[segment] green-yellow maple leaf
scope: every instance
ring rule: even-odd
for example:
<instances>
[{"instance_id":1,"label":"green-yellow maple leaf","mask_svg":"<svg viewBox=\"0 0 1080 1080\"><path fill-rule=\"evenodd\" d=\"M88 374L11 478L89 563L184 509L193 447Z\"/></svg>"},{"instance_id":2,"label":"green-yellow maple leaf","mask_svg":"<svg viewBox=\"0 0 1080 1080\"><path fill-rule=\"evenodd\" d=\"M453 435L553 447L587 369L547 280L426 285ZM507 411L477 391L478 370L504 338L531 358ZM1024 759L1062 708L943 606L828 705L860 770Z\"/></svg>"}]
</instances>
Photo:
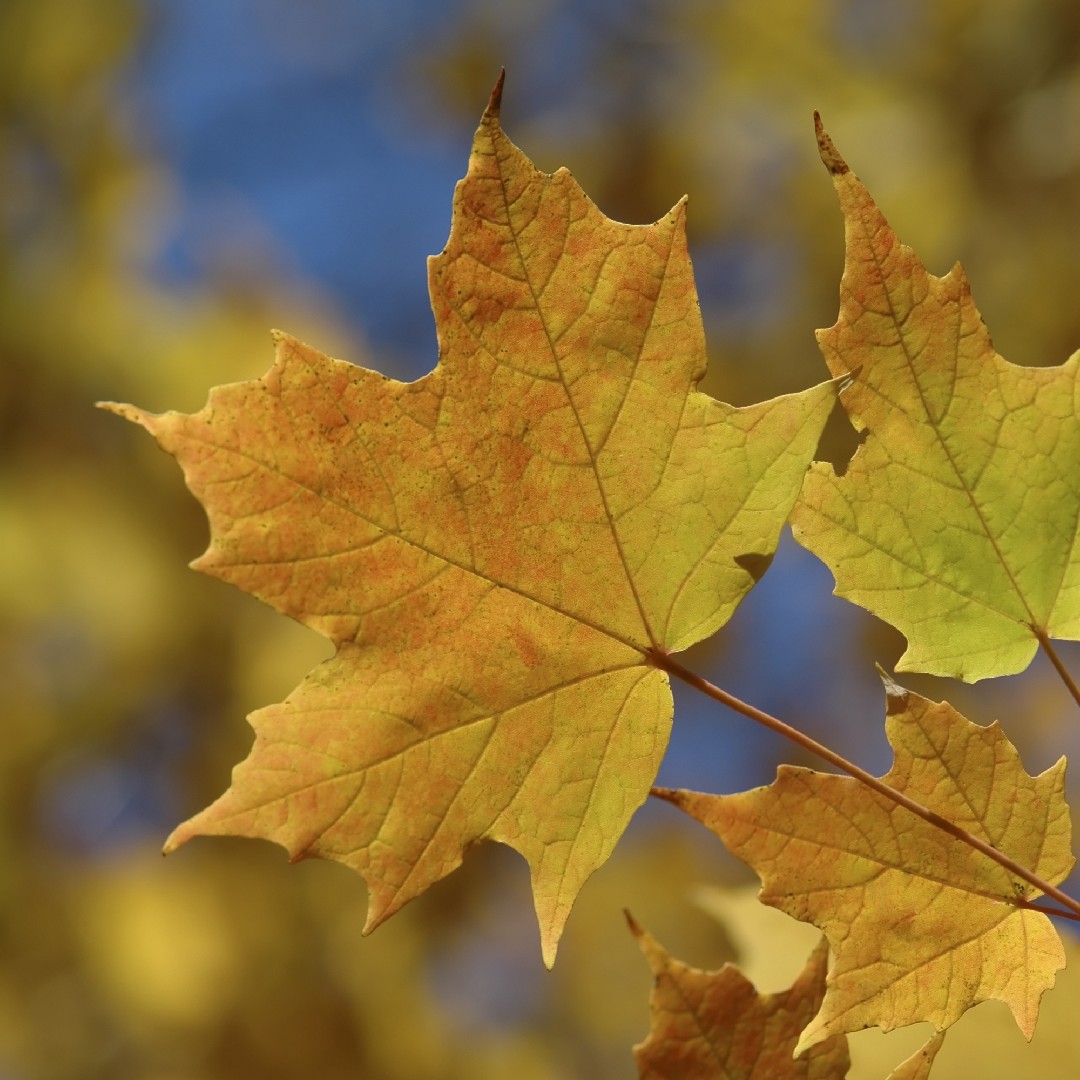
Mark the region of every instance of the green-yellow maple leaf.
<instances>
[{"instance_id":1,"label":"green-yellow maple leaf","mask_svg":"<svg viewBox=\"0 0 1080 1080\"><path fill-rule=\"evenodd\" d=\"M633 1048L641 1080L793 1080L843 1080L850 1065L846 1038L841 1035L815 1046L797 1058L792 1055L800 1034L819 1008L824 997L828 946L823 939L811 954L801 974L787 991L761 995L735 965L727 964L717 971L702 971L675 960L628 915L629 925L654 973L655 982L651 997L652 1028L647 1039Z\"/></svg>"},{"instance_id":2,"label":"green-yellow maple leaf","mask_svg":"<svg viewBox=\"0 0 1080 1080\"><path fill-rule=\"evenodd\" d=\"M672 721L671 689L651 659L700 640L725 623L771 555L815 449L833 394L829 385L748 408L732 409L694 390L705 367L703 331L685 240L683 205L650 227L617 224L600 213L566 171L541 175L500 130L498 86L475 137L468 173L457 189L449 244L428 266L441 358L434 372L410 385L334 360L279 334L275 364L263 379L216 388L200 413L154 415L126 405L113 408L147 428L182 465L188 485L208 510L212 542L195 567L234 584L331 638L338 650L282 702L251 715L256 741L223 797L173 832L167 850L199 834L236 834L275 840L295 858L318 856L350 864L369 884L368 930L458 866L468 845L485 838L514 846L529 862L545 960L552 963L561 929L583 881L606 859L655 777Z\"/></svg>"},{"instance_id":3,"label":"green-yellow maple leaf","mask_svg":"<svg viewBox=\"0 0 1080 1080\"><path fill-rule=\"evenodd\" d=\"M817 336L831 373L847 378L839 397L854 424L868 435L842 476L820 462L812 470L791 520L795 537L831 567L838 593L898 627L909 641L898 668L974 680L1023 670L1042 641L1080 638L1080 353L1057 368L1019 368L996 355L959 264L942 279L928 274L911 248L901 244L861 182L849 169L819 125L820 153L833 178L845 219L846 253L839 319Z\"/></svg>"},{"instance_id":4,"label":"green-yellow maple leaf","mask_svg":"<svg viewBox=\"0 0 1080 1080\"><path fill-rule=\"evenodd\" d=\"M835 952L823 1007L800 1039L800 1050L831 1036L877 1025L885 1030L925 1020L944 1030L976 1003L993 997L1006 1002L1027 1039L1034 1031L1040 997L1065 962L1060 938L1044 913L1016 906L1015 899L1032 900L1038 893L989 858L854 779L784 765L770 786L731 796L656 790L716 833L733 853L751 865L762 879L761 901L822 929ZM1064 759L1034 779L1025 773L1015 750L996 723L979 728L944 703L936 704L887 681L887 734L896 756L885 782L1057 885L1072 869L1071 826L1064 794Z\"/></svg>"}]
</instances>

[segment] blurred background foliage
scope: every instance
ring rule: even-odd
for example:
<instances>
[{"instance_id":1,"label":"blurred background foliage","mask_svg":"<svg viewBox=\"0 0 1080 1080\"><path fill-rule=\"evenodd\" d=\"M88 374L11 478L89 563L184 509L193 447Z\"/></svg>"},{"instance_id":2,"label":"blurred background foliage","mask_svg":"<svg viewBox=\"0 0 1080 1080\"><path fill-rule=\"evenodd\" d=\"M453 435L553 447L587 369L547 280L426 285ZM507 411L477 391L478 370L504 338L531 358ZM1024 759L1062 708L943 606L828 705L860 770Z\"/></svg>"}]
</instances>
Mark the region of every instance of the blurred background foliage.
<instances>
[{"instance_id":1,"label":"blurred background foliage","mask_svg":"<svg viewBox=\"0 0 1080 1080\"><path fill-rule=\"evenodd\" d=\"M691 901L694 886L746 880L702 829L663 806L642 811L612 861L584 889L553 973L542 971L524 864L507 850L481 847L459 872L363 940L364 885L341 867L311 862L290 868L278 848L242 841L200 841L163 863L156 851L171 827L218 795L251 741L245 713L283 696L327 650L320 639L183 565L206 544L205 520L173 465L144 435L91 407L100 398L156 409L198 409L211 385L260 375L272 359L267 329L277 325L333 354L414 379L436 360L423 260L446 242L453 182L464 172L470 137L500 65L509 69L503 123L542 169L567 164L605 213L627 221L653 221L689 191L691 243L711 348L706 390L739 404L799 388L824 377L811 330L834 322L842 251L841 221L811 133L814 108L902 235L939 274L961 258L1000 352L1017 363L1058 364L1080 343L1080 9L1073 0L519 0L5 0L0 6L0 556L0 1078L499 1078L626 1077L633 1071L628 1046L646 1034L649 975L621 921L624 905L680 959L710 967L737 953L739 912L725 911L729 932ZM787 540L770 573L715 642L692 651L691 664L879 772L889 766L874 660L888 667L903 649L896 633L830 596L830 575ZM1079 747L1075 715L1046 663L1022 676L969 688L917 677L903 681L986 722L999 717L1033 773ZM662 782L722 792L768 782L787 747L677 690L677 720ZM835 423L825 451L842 460L852 437Z\"/></svg>"}]
</instances>

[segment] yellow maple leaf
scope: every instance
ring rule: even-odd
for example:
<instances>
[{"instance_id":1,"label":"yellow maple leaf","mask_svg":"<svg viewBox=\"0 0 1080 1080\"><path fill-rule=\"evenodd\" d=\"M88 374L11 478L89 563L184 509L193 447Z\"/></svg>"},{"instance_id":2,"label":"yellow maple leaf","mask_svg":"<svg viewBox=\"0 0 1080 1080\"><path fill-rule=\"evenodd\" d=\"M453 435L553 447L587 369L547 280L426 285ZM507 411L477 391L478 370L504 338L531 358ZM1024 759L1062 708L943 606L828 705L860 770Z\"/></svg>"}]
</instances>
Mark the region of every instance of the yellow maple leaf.
<instances>
[{"instance_id":1,"label":"yellow maple leaf","mask_svg":"<svg viewBox=\"0 0 1080 1080\"><path fill-rule=\"evenodd\" d=\"M751 865L762 879L760 900L824 930L835 956L822 1009L800 1038L800 1051L832 1035L878 1025L884 1030L924 1020L944 1030L976 1003L993 997L1006 1002L1027 1039L1034 1031L1040 997L1065 961L1060 939L1046 915L1014 904L1039 894L991 859L854 779L784 765L770 786L731 796L655 790L715 832L733 853ZM887 680L887 736L896 753L893 767L882 780L1057 885L1073 867L1070 818L1064 795L1064 759L1034 779L1025 773L1015 750L996 723L984 728L970 722L945 703L933 703Z\"/></svg>"},{"instance_id":2,"label":"yellow maple leaf","mask_svg":"<svg viewBox=\"0 0 1080 1080\"><path fill-rule=\"evenodd\" d=\"M263 379L216 388L200 413L151 415L127 405L112 408L148 429L179 462L210 520L211 543L194 567L234 584L329 637L338 649L283 702L251 715L256 741L223 797L172 833L167 851L198 834L236 834L275 840L295 857L318 856L343 862L362 873L370 890L368 930L457 867L468 845L485 838L514 846L529 862L545 960L551 964L561 929L582 883L605 859L649 790L667 742L672 713L669 683L651 659L701 640L724 623L768 563L831 406L831 385L738 410L694 391L705 367L703 330L685 239L683 204L652 226L621 225L601 215L566 170L542 175L504 135L499 122L500 84L476 134L467 177L458 185L448 247L428 265L440 350L436 371L409 385L329 358L281 334L274 365Z\"/></svg>"},{"instance_id":3,"label":"yellow maple leaf","mask_svg":"<svg viewBox=\"0 0 1080 1080\"><path fill-rule=\"evenodd\" d=\"M655 975L650 1001L652 1026L648 1038L633 1048L641 1080L709 1080L718 1076L730 1080L842 1080L849 1067L847 1040L842 1034L813 1047L797 1058L792 1055L800 1033L819 1008L824 994L828 946L822 938L791 988L774 994L759 994L752 983L731 963L716 971L702 971L675 960L627 914L629 925Z\"/></svg>"},{"instance_id":4,"label":"yellow maple leaf","mask_svg":"<svg viewBox=\"0 0 1080 1080\"><path fill-rule=\"evenodd\" d=\"M791 519L794 536L832 569L838 594L864 607L904 632L909 645L897 668L973 680L1018 672L1028 665L1040 642L1080 638L1080 353L1055 368L1025 368L1008 363L995 352L959 263L944 278L929 275L912 249L902 243L817 122L821 157L832 174L845 220L846 252L839 317L835 325L817 335L831 373L846 380L839 396L853 423L867 436L842 476L826 463L815 463Z\"/></svg>"}]
</instances>

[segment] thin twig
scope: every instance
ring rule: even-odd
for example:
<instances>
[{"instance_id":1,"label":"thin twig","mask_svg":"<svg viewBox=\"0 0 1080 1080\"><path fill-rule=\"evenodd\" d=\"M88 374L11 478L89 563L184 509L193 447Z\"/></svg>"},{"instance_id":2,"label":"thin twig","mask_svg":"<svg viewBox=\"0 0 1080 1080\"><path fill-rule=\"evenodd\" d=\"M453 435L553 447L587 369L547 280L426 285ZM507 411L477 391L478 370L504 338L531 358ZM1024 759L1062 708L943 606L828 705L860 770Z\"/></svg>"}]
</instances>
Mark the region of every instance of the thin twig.
<instances>
[{"instance_id":1,"label":"thin twig","mask_svg":"<svg viewBox=\"0 0 1080 1080\"><path fill-rule=\"evenodd\" d=\"M1059 908L1049 906L1026 900L1022 898L1017 898L1009 902L1015 904L1015 906L1035 911L1051 916L1070 920L1080 922L1080 915L1069 911L1064 911Z\"/></svg>"},{"instance_id":2,"label":"thin twig","mask_svg":"<svg viewBox=\"0 0 1080 1080\"><path fill-rule=\"evenodd\" d=\"M1071 915L1046 908L1035 909L1080 921L1080 902L1032 872L996 848L959 826L907 796L797 729L732 695L681 665L669 655L653 651L649 656L653 664L722 704L779 734L858 780L873 790L973 848L1062 905ZM1009 897L1001 899L1017 906L1032 908L1032 903Z\"/></svg>"}]
</instances>

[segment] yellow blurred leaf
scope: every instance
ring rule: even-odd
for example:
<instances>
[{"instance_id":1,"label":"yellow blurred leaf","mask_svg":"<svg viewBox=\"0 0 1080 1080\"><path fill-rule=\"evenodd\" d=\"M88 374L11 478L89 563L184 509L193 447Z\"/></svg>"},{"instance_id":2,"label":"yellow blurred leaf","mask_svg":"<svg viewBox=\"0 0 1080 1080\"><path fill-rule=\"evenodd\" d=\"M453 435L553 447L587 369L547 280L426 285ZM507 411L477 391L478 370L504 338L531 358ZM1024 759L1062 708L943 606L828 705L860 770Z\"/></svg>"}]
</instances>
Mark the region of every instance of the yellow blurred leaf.
<instances>
[{"instance_id":1,"label":"yellow blurred leaf","mask_svg":"<svg viewBox=\"0 0 1080 1080\"><path fill-rule=\"evenodd\" d=\"M221 895L207 878L163 873L160 858L145 848L136 855L87 876L79 893L78 924L90 971L119 1014L126 1016L134 1027L140 1024L197 1026L221 1014L241 990L238 944L233 937Z\"/></svg>"}]
</instances>

